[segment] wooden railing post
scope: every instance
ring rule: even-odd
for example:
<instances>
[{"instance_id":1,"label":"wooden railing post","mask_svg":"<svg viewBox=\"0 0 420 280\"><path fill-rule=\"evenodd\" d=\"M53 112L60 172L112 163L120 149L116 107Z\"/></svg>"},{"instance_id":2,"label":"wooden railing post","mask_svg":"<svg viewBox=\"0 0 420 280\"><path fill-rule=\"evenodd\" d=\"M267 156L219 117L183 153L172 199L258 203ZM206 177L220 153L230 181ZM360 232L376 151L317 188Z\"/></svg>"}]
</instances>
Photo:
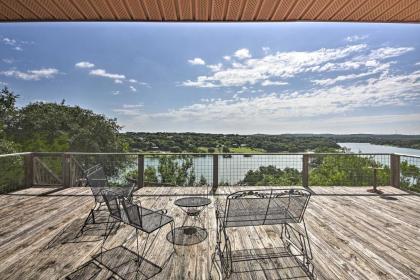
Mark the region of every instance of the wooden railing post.
<instances>
[{"instance_id":1,"label":"wooden railing post","mask_svg":"<svg viewBox=\"0 0 420 280\"><path fill-rule=\"evenodd\" d=\"M63 187L70 187L70 155L65 153L63 155L63 166L62 175L63 183Z\"/></svg>"},{"instance_id":2,"label":"wooden railing post","mask_svg":"<svg viewBox=\"0 0 420 280\"><path fill-rule=\"evenodd\" d=\"M309 185L309 155L307 154L303 154L302 161L302 181L303 187L307 188Z\"/></svg>"},{"instance_id":3,"label":"wooden railing post","mask_svg":"<svg viewBox=\"0 0 420 280\"><path fill-rule=\"evenodd\" d=\"M218 186L219 176L218 177L219 163L219 156L218 154L214 154L213 157L213 176L212 189L212 193L216 193L215 192Z\"/></svg>"},{"instance_id":4,"label":"wooden railing post","mask_svg":"<svg viewBox=\"0 0 420 280\"><path fill-rule=\"evenodd\" d=\"M138 156L138 173L137 184L139 188L145 187L144 186L144 155L140 154Z\"/></svg>"},{"instance_id":5,"label":"wooden railing post","mask_svg":"<svg viewBox=\"0 0 420 280\"><path fill-rule=\"evenodd\" d=\"M25 186L28 187L28 188L33 186L34 178L34 173L33 164L34 160L33 159L34 155L31 153L24 156L24 163L25 181Z\"/></svg>"},{"instance_id":6,"label":"wooden railing post","mask_svg":"<svg viewBox=\"0 0 420 280\"><path fill-rule=\"evenodd\" d=\"M390 163L391 174L390 175L390 184L394 187L399 188L400 186L400 157L399 155L391 154Z\"/></svg>"}]
</instances>

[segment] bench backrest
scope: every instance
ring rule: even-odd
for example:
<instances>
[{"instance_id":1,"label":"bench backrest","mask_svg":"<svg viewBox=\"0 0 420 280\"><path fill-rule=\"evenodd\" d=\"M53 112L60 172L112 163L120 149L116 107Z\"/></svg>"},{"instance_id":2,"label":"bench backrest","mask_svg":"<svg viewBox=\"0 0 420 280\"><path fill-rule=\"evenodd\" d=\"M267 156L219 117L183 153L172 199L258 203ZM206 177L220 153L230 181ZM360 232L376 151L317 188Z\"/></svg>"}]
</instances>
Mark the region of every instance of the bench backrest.
<instances>
[{"instance_id":1,"label":"bench backrest","mask_svg":"<svg viewBox=\"0 0 420 280\"><path fill-rule=\"evenodd\" d=\"M311 195L308 191L301 189L274 189L272 190L260 190L240 191L232 194L227 197L224 216L224 221L225 227L255 226L262 225L269 225L289 223L300 223L302 219Z\"/></svg>"}]
</instances>

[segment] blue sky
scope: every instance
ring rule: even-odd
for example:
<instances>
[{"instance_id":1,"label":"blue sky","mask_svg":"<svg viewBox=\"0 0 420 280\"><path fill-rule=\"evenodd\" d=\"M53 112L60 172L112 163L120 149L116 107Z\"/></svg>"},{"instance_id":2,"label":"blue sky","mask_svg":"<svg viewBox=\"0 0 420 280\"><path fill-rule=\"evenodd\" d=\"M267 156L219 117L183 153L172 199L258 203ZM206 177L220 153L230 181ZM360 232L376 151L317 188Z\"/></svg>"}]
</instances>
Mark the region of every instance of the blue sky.
<instances>
[{"instance_id":1,"label":"blue sky","mask_svg":"<svg viewBox=\"0 0 420 280\"><path fill-rule=\"evenodd\" d=\"M8 23L0 25L0 86L6 85L20 95L19 106L38 101L59 102L64 98L67 104L81 106L117 119L126 131L161 131L180 132L184 131L249 134L258 133L391 133L420 134L420 26L405 24L357 24L317 23L235 24L145 23Z\"/></svg>"}]
</instances>

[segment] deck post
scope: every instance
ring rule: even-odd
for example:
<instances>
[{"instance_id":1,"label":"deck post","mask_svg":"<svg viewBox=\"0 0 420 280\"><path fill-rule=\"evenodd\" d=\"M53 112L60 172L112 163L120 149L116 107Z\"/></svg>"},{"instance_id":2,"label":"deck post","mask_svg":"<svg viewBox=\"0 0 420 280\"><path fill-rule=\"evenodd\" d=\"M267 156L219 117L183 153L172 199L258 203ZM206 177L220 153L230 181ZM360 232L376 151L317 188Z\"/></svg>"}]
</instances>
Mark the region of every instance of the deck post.
<instances>
[{"instance_id":1,"label":"deck post","mask_svg":"<svg viewBox=\"0 0 420 280\"><path fill-rule=\"evenodd\" d=\"M399 188L400 186L400 157L399 155L391 154L390 163L391 174L390 178L390 182L393 187Z\"/></svg>"},{"instance_id":2,"label":"deck post","mask_svg":"<svg viewBox=\"0 0 420 280\"><path fill-rule=\"evenodd\" d=\"M219 156L218 154L214 154L213 157L213 174L212 189L212 193L216 193L215 192L218 186L219 176L218 177Z\"/></svg>"},{"instance_id":3,"label":"deck post","mask_svg":"<svg viewBox=\"0 0 420 280\"><path fill-rule=\"evenodd\" d=\"M63 156L63 168L62 172L63 180L63 187L70 187L70 155L66 153L64 153Z\"/></svg>"},{"instance_id":4,"label":"deck post","mask_svg":"<svg viewBox=\"0 0 420 280\"><path fill-rule=\"evenodd\" d=\"M28 187L28 188L33 186L34 176L33 164L33 160L34 156L33 153L29 153L31 154L26 154L24 158L24 163L25 181L25 186Z\"/></svg>"},{"instance_id":5,"label":"deck post","mask_svg":"<svg viewBox=\"0 0 420 280\"><path fill-rule=\"evenodd\" d=\"M309 185L309 155L307 154L303 154L302 161L302 181L303 187L307 188Z\"/></svg>"},{"instance_id":6,"label":"deck post","mask_svg":"<svg viewBox=\"0 0 420 280\"><path fill-rule=\"evenodd\" d=\"M137 186L140 188L144 187L144 155L142 154L138 154L138 169Z\"/></svg>"}]
</instances>

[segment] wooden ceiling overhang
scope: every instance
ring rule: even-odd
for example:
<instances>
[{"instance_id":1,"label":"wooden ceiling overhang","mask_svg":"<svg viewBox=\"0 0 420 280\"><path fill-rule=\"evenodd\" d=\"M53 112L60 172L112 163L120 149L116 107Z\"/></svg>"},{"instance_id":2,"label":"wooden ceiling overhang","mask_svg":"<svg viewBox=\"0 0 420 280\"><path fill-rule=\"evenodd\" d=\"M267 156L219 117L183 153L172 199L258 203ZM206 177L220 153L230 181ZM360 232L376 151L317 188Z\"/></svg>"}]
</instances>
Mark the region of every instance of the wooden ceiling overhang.
<instances>
[{"instance_id":1,"label":"wooden ceiling overhang","mask_svg":"<svg viewBox=\"0 0 420 280\"><path fill-rule=\"evenodd\" d=\"M420 0L0 0L0 21L6 22L25 21L132 21L209 22L276 22L299 21L344 22L383 22L416 23L420 22Z\"/></svg>"}]
</instances>

